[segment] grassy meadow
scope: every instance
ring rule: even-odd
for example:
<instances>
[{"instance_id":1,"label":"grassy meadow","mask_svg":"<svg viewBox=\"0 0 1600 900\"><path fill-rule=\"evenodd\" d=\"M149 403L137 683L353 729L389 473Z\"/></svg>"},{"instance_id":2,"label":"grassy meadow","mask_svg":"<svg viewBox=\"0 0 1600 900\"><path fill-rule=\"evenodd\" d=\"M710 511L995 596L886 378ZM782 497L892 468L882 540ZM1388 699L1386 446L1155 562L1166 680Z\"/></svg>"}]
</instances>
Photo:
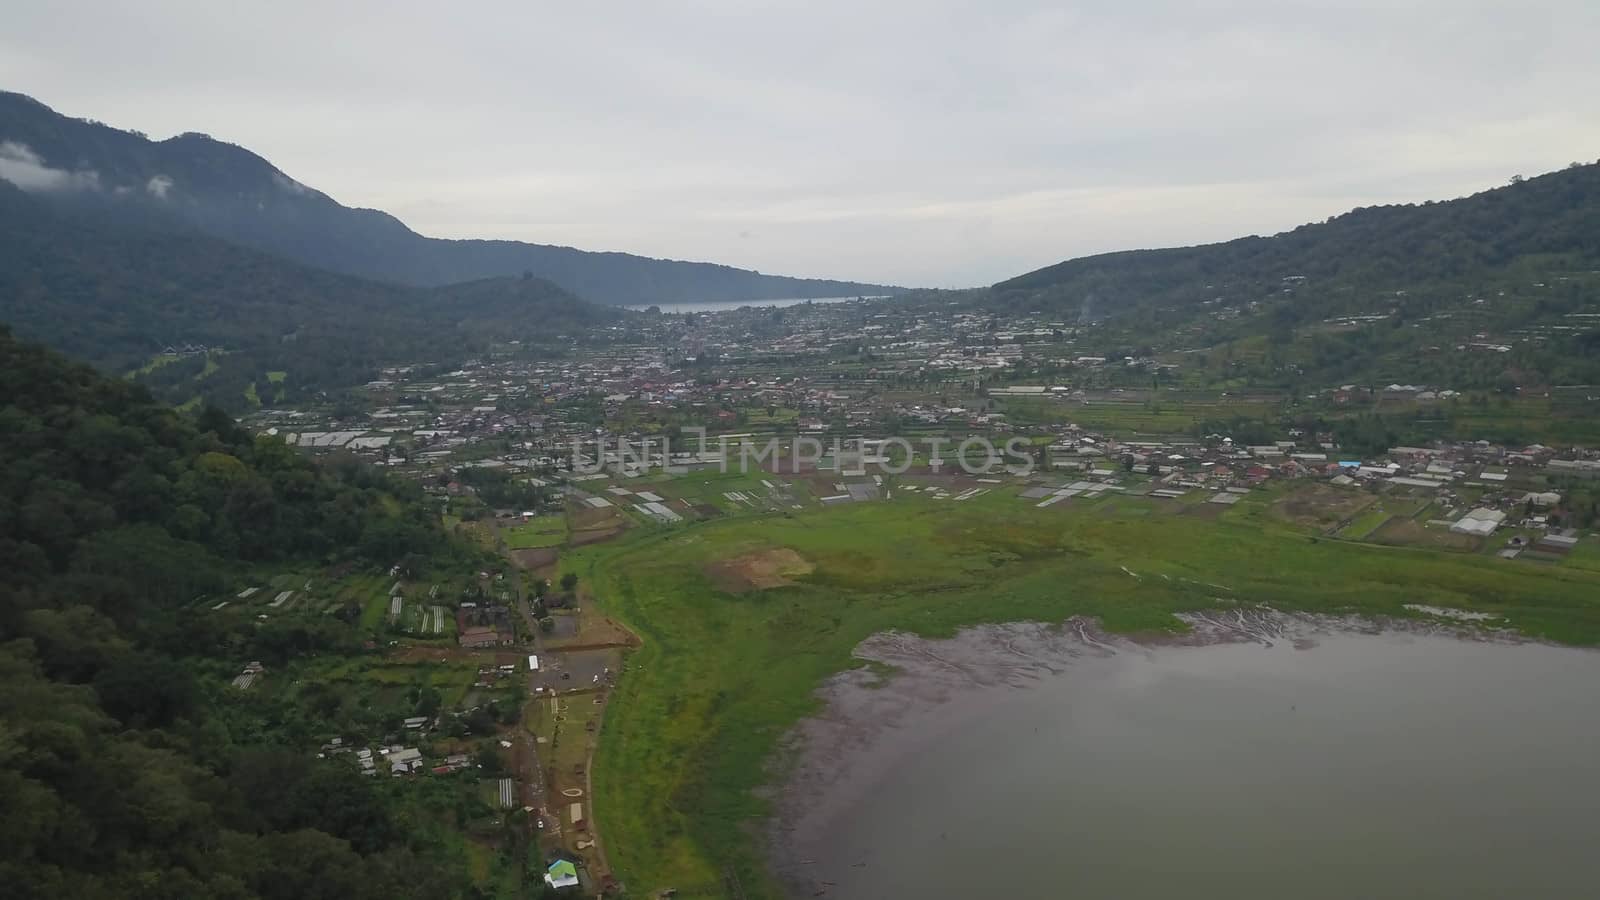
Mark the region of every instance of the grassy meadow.
<instances>
[{"instance_id":1,"label":"grassy meadow","mask_svg":"<svg viewBox=\"0 0 1600 900\"><path fill-rule=\"evenodd\" d=\"M598 825L613 863L635 897L673 886L681 897L723 896L731 872L749 897L777 895L764 867L758 827L765 810L754 789L773 781L773 754L788 728L815 709L813 691L827 676L855 665L851 649L874 632L894 628L938 637L975 623L1024 620L1058 621L1075 613L1099 616L1110 629L1128 632L1178 629L1172 612L1263 602L1282 609L1404 615L1403 603L1420 603L1494 612L1530 634L1575 643L1600 643L1600 572L1586 566L1510 562L1481 556L1326 539L1272 515L1273 492L1261 491L1220 515L1203 505L1121 497L1036 508L1007 488L964 502L934 500L896 491L894 501L706 521L673 529L643 530L566 554L562 569L578 573L599 604L642 636L608 708L594 776Z\"/></svg>"},{"instance_id":2,"label":"grassy meadow","mask_svg":"<svg viewBox=\"0 0 1600 900\"><path fill-rule=\"evenodd\" d=\"M542 548L558 546L567 540L567 524L563 515L548 515L533 518L523 523L502 528L501 532L508 549L521 549Z\"/></svg>"}]
</instances>

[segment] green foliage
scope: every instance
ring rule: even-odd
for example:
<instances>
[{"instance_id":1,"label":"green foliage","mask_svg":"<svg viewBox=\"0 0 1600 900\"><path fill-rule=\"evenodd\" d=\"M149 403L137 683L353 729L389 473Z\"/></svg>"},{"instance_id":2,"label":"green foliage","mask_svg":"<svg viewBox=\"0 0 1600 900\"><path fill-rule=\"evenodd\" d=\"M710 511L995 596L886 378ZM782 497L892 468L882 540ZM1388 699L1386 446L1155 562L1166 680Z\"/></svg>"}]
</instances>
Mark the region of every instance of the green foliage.
<instances>
[{"instance_id":1,"label":"green foliage","mask_svg":"<svg viewBox=\"0 0 1600 900\"><path fill-rule=\"evenodd\" d=\"M1146 304L1169 300L1205 300L1222 290L1254 282L1281 290L1285 276L1371 288L1403 281L1452 280L1476 271L1504 266L1527 254L1569 254L1578 259L1600 260L1600 164L1571 168L1455 201L1365 208L1271 237L1247 237L1224 243L1187 248L1112 253L1063 262L994 285L998 296L1032 295L1039 300L1090 302L1092 315L1106 315L1126 304ZM1290 324L1298 318L1289 312L1282 321Z\"/></svg>"},{"instance_id":2,"label":"green foliage","mask_svg":"<svg viewBox=\"0 0 1600 900\"><path fill-rule=\"evenodd\" d=\"M617 313L587 304L541 279L502 279L430 290L402 287L321 271L178 228L103 214L104 210L62 211L0 180L0 317L22 336L46 342L107 372L126 373L174 404L196 397L228 409L298 400L372 380L383 363L458 360L482 351L494 340L521 338L533 341L614 318ZM162 355L171 347L182 355Z\"/></svg>"},{"instance_id":3,"label":"green foliage","mask_svg":"<svg viewBox=\"0 0 1600 900\"><path fill-rule=\"evenodd\" d=\"M0 418L8 427L0 461L0 736L0 879L9 897L445 898L463 895L461 866L398 814L383 788L342 762L316 760L291 724L302 712L262 708L237 696L217 676L254 657L274 665L321 650L350 648L350 630L337 621L252 623L194 614L193 597L232 587L235 574L260 561L343 558L368 567L438 552L447 543L417 499L350 459L315 465L273 440L257 440L213 410L192 421L155 402L143 387L105 378L0 330ZM418 708L438 707L437 692L418 695Z\"/></svg>"},{"instance_id":4,"label":"green foliage","mask_svg":"<svg viewBox=\"0 0 1600 900\"><path fill-rule=\"evenodd\" d=\"M537 487L526 481L518 480L514 474L500 469L481 467L465 467L456 475L461 482L472 486L480 500L491 507L518 511L535 510L548 502L552 496L551 492Z\"/></svg>"},{"instance_id":5,"label":"green foliage","mask_svg":"<svg viewBox=\"0 0 1600 900\"><path fill-rule=\"evenodd\" d=\"M1353 381L1378 386L1394 381L1511 392L1519 386L1600 382L1600 335L1571 318L1600 308L1600 163L1574 167L1448 202L1366 208L1277 235L1194 247L1118 252L1070 260L967 294L965 303L989 310L1046 311L1071 324L1088 325L1099 354L1114 358L1206 349L1175 358L1187 376L1289 390ZM1509 350L1468 349L1488 337Z\"/></svg>"}]
</instances>

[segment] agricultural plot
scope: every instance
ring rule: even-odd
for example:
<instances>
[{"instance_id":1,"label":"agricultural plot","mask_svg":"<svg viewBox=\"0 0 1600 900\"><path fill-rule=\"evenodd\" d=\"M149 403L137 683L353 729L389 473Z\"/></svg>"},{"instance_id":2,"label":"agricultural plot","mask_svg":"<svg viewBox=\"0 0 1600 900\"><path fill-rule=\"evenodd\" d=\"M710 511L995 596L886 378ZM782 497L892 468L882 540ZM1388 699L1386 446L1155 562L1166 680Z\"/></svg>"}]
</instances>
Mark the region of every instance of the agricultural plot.
<instances>
[{"instance_id":1,"label":"agricultural plot","mask_svg":"<svg viewBox=\"0 0 1600 900\"><path fill-rule=\"evenodd\" d=\"M657 486L657 493L683 502L674 508L682 511L684 504L699 518L800 509L805 506L807 493L800 483L803 479L757 471L724 473L708 470L680 476Z\"/></svg>"},{"instance_id":2,"label":"agricultural plot","mask_svg":"<svg viewBox=\"0 0 1600 900\"><path fill-rule=\"evenodd\" d=\"M674 524L683 521L683 517L659 501L649 501L637 504L633 507L635 511L661 524Z\"/></svg>"},{"instance_id":3,"label":"agricultural plot","mask_svg":"<svg viewBox=\"0 0 1600 900\"><path fill-rule=\"evenodd\" d=\"M1339 530L1338 535L1347 539L1358 540L1364 539L1387 523L1393 515L1381 503L1376 503L1351 520L1348 524Z\"/></svg>"},{"instance_id":4,"label":"agricultural plot","mask_svg":"<svg viewBox=\"0 0 1600 900\"><path fill-rule=\"evenodd\" d=\"M303 674L302 683L324 685L342 697L346 707L354 710L369 709L382 714L378 719L389 716L408 716L414 714L412 697L420 687L428 687L438 691L442 709L457 709L478 678L478 663L469 661L446 661L412 662L366 658L345 658L331 665L320 663Z\"/></svg>"},{"instance_id":5,"label":"agricultural plot","mask_svg":"<svg viewBox=\"0 0 1600 900\"><path fill-rule=\"evenodd\" d=\"M1064 399L1023 397L1006 397L1001 403L1011 422L1018 425L1064 423L1074 423L1091 430L1153 437L1190 436L1197 425L1210 419L1226 419L1234 416L1255 419L1276 413L1282 401L1269 399L1249 400L1209 394L1156 392L1153 396L1131 395L1125 398Z\"/></svg>"},{"instance_id":6,"label":"agricultural plot","mask_svg":"<svg viewBox=\"0 0 1600 900\"><path fill-rule=\"evenodd\" d=\"M1318 483L1294 486L1271 507L1272 517L1303 528L1321 531L1337 527L1343 527L1377 502L1377 497L1362 491Z\"/></svg>"},{"instance_id":7,"label":"agricultural plot","mask_svg":"<svg viewBox=\"0 0 1600 900\"><path fill-rule=\"evenodd\" d=\"M1337 532L1337 536L1351 540L1366 540L1390 544L1424 544L1442 549L1472 549L1477 545L1475 541L1462 542L1451 539L1462 535L1453 535L1446 529L1428 529L1424 515L1432 505L1428 499L1403 496L1386 496L1365 508Z\"/></svg>"},{"instance_id":8,"label":"agricultural plot","mask_svg":"<svg viewBox=\"0 0 1600 900\"><path fill-rule=\"evenodd\" d=\"M500 529L507 548L511 550L548 548L558 546L567 541L567 525L565 517L560 515L551 515L538 517Z\"/></svg>"},{"instance_id":9,"label":"agricultural plot","mask_svg":"<svg viewBox=\"0 0 1600 900\"><path fill-rule=\"evenodd\" d=\"M382 575L374 574L364 574L348 577L336 592L336 598L342 603L353 604L361 609L360 626L367 631L377 631L388 619L391 606L389 589L392 582Z\"/></svg>"},{"instance_id":10,"label":"agricultural plot","mask_svg":"<svg viewBox=\"0 0 1600 900\"><path fill-rule=\"evenodd\" d=\"M580 542L578 535L583 532L607 530L626 526L628 520L616 505L608 502L605 506L596 507L579 500L573 500L568 507L569 526L574 544Z\"/></svg>"},{"instance_id":11,"label":"agricultural plot","mask_svg":"<svg viewBox=\"0 0 1600 900\"><path fill-rule=\"evenodd\" d=\"M226 612L230 614L245 612L254 615L280 616L292 612L320 612L326 597L312 594L315 578L303 572L289 571L247 581L228 594L206 598L198 598L200 604L209 612Z\"/></svg>"},{"instance_id":12,"label":"agricultural plot","mask_svg":"<svg viewBox=\"0 0 1600 900\"><path fill-rule=\"evenodd\" d=\"M1463 552L1473 552L1486 545L1484 539L1452 532L1445 526L1428 526L1423 520L1402 516L1390 516L1380 525L1363 536L1368 542L1399 546L1418 546Z\"/></svg>"}]
</instances>

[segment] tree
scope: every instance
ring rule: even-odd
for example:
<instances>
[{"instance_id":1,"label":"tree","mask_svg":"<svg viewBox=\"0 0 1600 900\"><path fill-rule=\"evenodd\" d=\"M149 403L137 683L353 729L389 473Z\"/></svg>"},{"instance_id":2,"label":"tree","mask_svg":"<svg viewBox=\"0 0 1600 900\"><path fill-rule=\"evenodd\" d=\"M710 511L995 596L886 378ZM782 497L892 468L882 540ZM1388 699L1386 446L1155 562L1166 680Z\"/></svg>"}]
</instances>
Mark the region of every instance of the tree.
<instances>
[{"instance_id":1,"label":"tree","mask_svg":"<svg viewBox=\"0 0 1600 900\"><path fill-rule=\"evenodd\" d=\"M567 572L561 576L560 583L562 589L567 592L572 592L578 584L579 576L573 572Z\"/></svg>"},{"instance_id":2,"label":"tree","mask_svg":"<svg viewBox=\"0 0 1600 900\"><path fill-rule=\"evenodd\" d=\"M487 741L480 745L479 749L475 755L475 761L484 776L494 778L501 777L506 771L498 749L492 741Z\"/></svg>"},{"instance_id":3,"label":"tree","mask_svg":"<svg viewBox=\"0 0 1600 900\"><path fill-rule=\"evenodd\" d=\"M226 684L242 660L261 659L272 673L291 656L356 650L355 630L335 618L250 620L192 614L191 605L224 595L255 561L330 557L386 567L394 558L362 559L361 536L391 521L402 525L393 542L434 558L468 552L440 532L420 497L356 461L314 463L273 439L259 439L214 411L200 425L119 378L106 379L0 330L0 498L0 560L9 588L0 611L0 866L8 896L306 898L455 897L467 877L460 860L430 846L421 829L395 814L395 801L345 757L320 760L306 749L334 734L362 744L383 725L397 729L404 707L368 709L321 684L307 684L297 698L241 694ZM425 685L414 698L420 711L439 705L438 691Z\"/></svg>"},{"instance_id":4,"label":"tree","mask_svg":"<svg viewBox=\"0 0 1600 900\"><path fill-rule=\"evenodd\" d=\"M105 710L129 727L164 727L191 713L198 700L198 693L192 677L184 667L173 661L147 654L129 654L101 670L95 678L94 687Z\"/></svg>"}]
</instances>

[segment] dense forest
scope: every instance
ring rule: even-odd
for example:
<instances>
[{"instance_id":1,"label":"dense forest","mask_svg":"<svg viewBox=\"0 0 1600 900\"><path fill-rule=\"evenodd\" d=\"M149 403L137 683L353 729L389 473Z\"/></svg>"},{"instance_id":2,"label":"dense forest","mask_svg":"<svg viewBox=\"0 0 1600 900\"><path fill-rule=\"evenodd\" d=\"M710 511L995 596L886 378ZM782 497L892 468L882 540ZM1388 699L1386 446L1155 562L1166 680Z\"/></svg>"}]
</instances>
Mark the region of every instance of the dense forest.
<instances>
[{"instance_id":1,"label":"dense forest","mask_svg":"<svg viewBox=\"0 0 1600 900\"><path fill-rule=\"evenodd\" d=\"M112 374L131 373L167 401L181 403L198 398L237 412L252 393L263 402L285 402L371 380L382 363L451 362L482 351L494 340L554 341L619 316L617 311L582 302L546 280L525 276L433 289L407 288L321 271L201 235L181 226L161 227L105 216L65 212L0 180L0 318L23 337L41 341Z\"/></svg>"},{"instance_id":2,"label":"dense forest","mask_svg":"<svg viewBox=\"0 0 1600 900\"><path fill-rule=\"evenodd\" d=\"M1279 288L1300 281L1370 290L1459 279L1503 267L1530 256L1554 257L1568 267L1600 264L1600 164L1579 165L1456 200L1365 208L1269 237L1247 237L1219 244L1170 249L1124 251L1070 260L995 284L991 294L998 303L1049 304L1077 314L1087 305L1090 316L1114 315L1125 307L1206 301L1246 286Z\"/></svg>"},{"instance_id":3,"label":"dense forest","mask_svg":"<svg viewBox=\"0 0 1600 900\"><path fill-rule=\"evenodd\" d=\"M282 731L290 711L246 704L219 679L200 677L257 658L272 666L312 652L361 653L350 630L331 618L327 626L185 615L194 598L229 589L249 567L296 559L367 567L473 565L476 552L447 540L415 490L399 487L351 458L312 462L274 439L252 437L215 408L190 419L155 401L143 387L100 375L0 329L0 419L6 439L0 446L0 847L0 884L16 898L366 898L463 896L461 865L400 811L382 783L360 778L351 766L312 758Z\"/></svg>"},{"instance_id":4,"label":"dense forest","mask_svg":"<svg viewBox=\"0 0 1600 900\"><path fill-rule=\"evenodd\" d=\"M1183 369L1222 382L1300 391L1345 382L1380 385L1395 381L1462 389L1540 388L1600 381L1600 164L1574 166L1451 201L1366 208L1280 234L1195 247L1120 252L1070 260L958 297L967 306L996 311L1033 311L1057 318L1064 328L1092 324L1097 345L1083 351L1116 359L1180 351Z\"/></svg>"},{"instance_id":5,"label":"dense forest","mask_svg":"<svg viewBox=\"0 0 1600 900\"><path fill-rule=\"evenodd\" d=\"M95 122L65 117L26 95L0 91L0 142L25 149L38 180L76 186L77 190L49 192L52 198L91 204L97 214L181 222L210 235L324 269L395 283L432 286L531 273L589 301L607 304L632 304L745 300L892 293L896 288L842 281L774 276L718 264L657 259L616 252L598 252L502 240L445 240L418 235L393 216L374 210L346 208L321 192L298 183L252 152L193 132L158 142Z\"/></svg>"}]
</instances>

